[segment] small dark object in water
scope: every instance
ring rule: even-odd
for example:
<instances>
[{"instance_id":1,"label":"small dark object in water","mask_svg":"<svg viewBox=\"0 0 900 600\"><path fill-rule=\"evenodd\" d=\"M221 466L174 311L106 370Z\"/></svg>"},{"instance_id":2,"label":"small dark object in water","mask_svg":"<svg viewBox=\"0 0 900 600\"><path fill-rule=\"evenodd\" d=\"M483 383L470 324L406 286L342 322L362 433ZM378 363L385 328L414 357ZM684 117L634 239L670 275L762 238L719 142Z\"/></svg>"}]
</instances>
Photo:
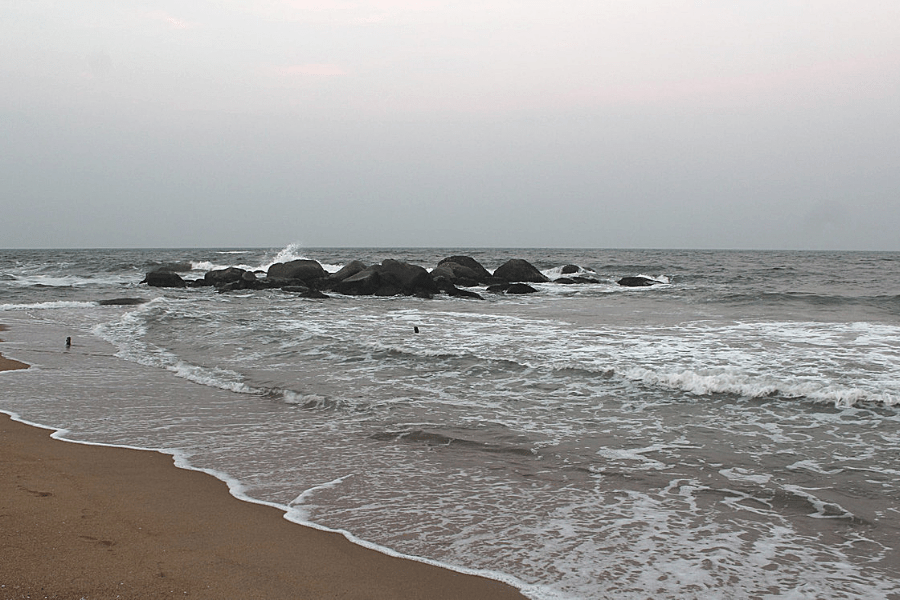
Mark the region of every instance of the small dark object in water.
<instances>
[{"instance_id":1,"label":"small dark object in water","mask_svg":"<svg viewBox=\"0 0 900 600\"><path fill-rule=\"evenodd\" d=\"M185 281L176 273L164 270L158 270L146 274L145 279L139 283L145 283L152 287L174 287L181 288L186 287Z\"/></svg>"},{"instance_id":2,"label":"small dark object in water","mask_svg":"<svg viewBox=\"0 0 900 600\"><path fill-rule=\"evenodd\" d=\"M620 286L631 287L645 287L654 285L661 282L640 276L635 276L633 277L624 277L617 282Z\"/></svg>"},{"instance_id":3,"label":"small dark object in water","mask_svg":"<svg viewBox=\"0 0 900 600\"><path fill-rule=\"evenodd\" d=\"M419 332L419 328L416 326L414 326L414 332L418 334Z\"/></svg>"},{"instance_id":4,"label":"small dark object in water","mask_svg":"<svg viewBox=\"0 0 900 600\"><path fill-rule=\"evenodd\" d=\"M527 294L534 293L538 290L524 283L513 283L506 288L505 293L508 294Z\"/></svg>"},{"instance_id":5,"label":"small dark object in water","mask_svg":"<svg viewBox=\"0 0 900 600\"><path fill-rule=\"evenodd\" d=\"M67 337L66 340L66 348L70 348L72 343L72 339L71 337Z\"/></svg>"},{"instance_id":6,"label":"small dark object in water","mask_svg":"<svg viewBox=\"0 0 900 600\"><path fill-rule=\"evenodd\" d=\"M148 302L148 300L141 298L132 298L126 297L124 298L120 298L106 299L98 301L98 305L103 306L109 306L118 305L122 306L133 305L139 305Z\"/></svg>"}]
</instances>

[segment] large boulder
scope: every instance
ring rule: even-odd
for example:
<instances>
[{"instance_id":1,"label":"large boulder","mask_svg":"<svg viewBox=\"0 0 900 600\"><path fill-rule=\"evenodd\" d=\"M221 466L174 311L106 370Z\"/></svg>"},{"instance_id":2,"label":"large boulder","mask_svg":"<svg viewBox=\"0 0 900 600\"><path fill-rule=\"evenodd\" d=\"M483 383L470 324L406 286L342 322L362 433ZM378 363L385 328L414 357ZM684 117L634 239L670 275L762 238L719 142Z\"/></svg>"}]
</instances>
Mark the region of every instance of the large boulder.
<instances>
[{"instance_id":1,"label":"large boulder","mask_svg":"<svg viewBox=\"0 0 900 600\"><path fill-rule=\"evenodd\" d=\"M498 278L511 282L526 282L541 283L550 281L539 270L524 259L511 259L495 270L494 277Z\"/></svg>"},{"instance_id":2,"label":"large boulder","mask_svg":"<svg viewBox=\"0 0 900 600\"><path fill-rule=\"evenodd\" d=\"M506 294L528 294L535 293L537 290L529 285L522 283L512 283L505 291Z\"/></svg>"},{"instance_id":3,"label":"large boulder","mask_svg":"<svg viewBox=\"0 0 900 600\"><path fill-rule=\"evenodd\" d=\"M483 300L483 297L478 293L465 289L458 288L446 278L442 277L434 278L434 271L432 271L432 276L439 290L440 291L452 297L457 297L477 299Z\"/></svg>"},{"instance_id":4,"label":"large boulder","mask_svg":"<svg viewBox=\"0 0 900 600\"><path fill-rule=\"evenodd\" d=\"M438 262L438 267L448 263L452 263L465 268L471 271L473 279L480 283L485 283L492 275L476 260L471 257L458 255L445 258ZM457 270L451 266L455 271Z\"/></svg>"},{"instance_id":5,"label":"large boulder","mask_svg":"<svg viewBox=\"0 0 900 600\"><path fill-rule=\"evenodd\" d=\"M476 286L486 280L469 267L452 262L441 262L431 273L431 277L436 281L443 279L455 285L468 286Z\"/></svg>"},{"instance_id":6,"label":"large boulder","mask_svg":"<svg viewBox=\"0 0 900 600\"><path fill-rule=\"evenodd\" d=\"M618 280L618 285L628 287L645 287L654 285L661 282L642 276L630 276Z\"/></svg>"},{"instance_id":7,"label":"large boulder","mask_svg":"<svg viewBox=\"0 0 900 600\"><path fill-rule=\"evenodd\" d=\"M366 264L358 260L353 260L335 273L328 276L329 280L333 282L340 282L368 268Z\"/></svg>"},{"instance_id":8,"label":"large boulder","mask_svg":"<svg viewBox=\"0 0 900 600\"><path fill-rule=\"evenodd\" d=\"M385 259L381 264L371 266L331 285L331 289L339 293L354 295L377 295L381 296L404 295L412 295L429 296L440 290L429 274L423 267L391 259Z\"/></svg>"},{"instance_id":9,"label":"large boulder","mask_svg":"<svg viewBox=\"0 0 900 600\"><path fill-rule=\"evenodd\" d=\"M342 294L353 295L373 295L379 288L381 284L381 279L376 266L371 266L344 279L333 286L334 291Z\"/></svg>"},{"instance_id":10,"label":"large boulder","mask_svg":"<svg viewBox=\"0 0 900 600\"><path fill-rule=\"evenodd\" d=\"M407 263L392 259L384 259L379 268L379 274L382 280L382 285L396 287L403 295L423 295L434 294L438 289L427 270L420 266Z\"/></svg>"},{"instance_id":11,"label":"large boulder","mask_svg":"<svg viewBox=\"0 0 900 600\"><path fill-rule=\"evenodd\" d=\"M226 284L244 280L243 276L247 271L237 267L230 267L225 269L211 270L204 275L204 281L209 285L220 287Z\"/></svg>"},{"instance_id":12,"label":"large boulder","mask_svg":"<svg viewBox=\"0 0 900 600\"><path fill-rule=\"evenodd\" d=\"M145 283L149 286L156 287L167 287L182 288L186 287L186 283L178 274L168 270L162 269L147 273L144 280L139 283Z\"/></svg>"},{"instance_id":13,"label":"large boulder","mask_svg":"<svg viewBox=\"0 0 900 600\"><path fill-rule=\"evenodd\" d=\"M304 259L299 259L284 263L276 263L270 266L267 272L267 277L271 279L290 279L308 281L325 278L329 275L318 262L314 260Z\"/></svg>"}]
</instances>

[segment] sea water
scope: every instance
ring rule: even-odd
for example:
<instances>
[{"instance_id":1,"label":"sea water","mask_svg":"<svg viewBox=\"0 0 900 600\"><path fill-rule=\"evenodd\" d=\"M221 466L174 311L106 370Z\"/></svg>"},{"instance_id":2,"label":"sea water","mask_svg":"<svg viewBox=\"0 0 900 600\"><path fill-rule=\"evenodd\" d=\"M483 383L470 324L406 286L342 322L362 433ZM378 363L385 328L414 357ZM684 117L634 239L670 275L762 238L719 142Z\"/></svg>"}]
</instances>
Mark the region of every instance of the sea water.
<instances>
[{"instance_id":1,"label":"sea water","mask_svg":"<svg viewBox=\"0 0 900 600\"><path fill-rule=\"evenodd\" d=\"M355 540L387 551L508 579L533 598L900 598L900 466L900 253L847 253L527 249L306 249L292 246L280 249L0 251L0 322L9 325L0 352L33 365L30 370L0 373L0 410L62 430L65 439L163 450L177 455L180 464L217 473L240 496L280 506L294 520L345 532ZM210 288L158 289L139 284L145 273L161 265L175 266L187 280L227 265L255 269L300 257L315 259L332 272L355 258L370 264L392 257L430 268L454 253L472 256L491 271L510 258L525 258L553 279L570 263L596 284L536 284L536 294L506 297L475 288L485 299L340 296L314 301L278 290L219 293ZM619 277L644 275L659 283L647 288L621 288ZM97 301L125 297L146 299L141 305L103 306Z\"/></svg>"}]
</instances>

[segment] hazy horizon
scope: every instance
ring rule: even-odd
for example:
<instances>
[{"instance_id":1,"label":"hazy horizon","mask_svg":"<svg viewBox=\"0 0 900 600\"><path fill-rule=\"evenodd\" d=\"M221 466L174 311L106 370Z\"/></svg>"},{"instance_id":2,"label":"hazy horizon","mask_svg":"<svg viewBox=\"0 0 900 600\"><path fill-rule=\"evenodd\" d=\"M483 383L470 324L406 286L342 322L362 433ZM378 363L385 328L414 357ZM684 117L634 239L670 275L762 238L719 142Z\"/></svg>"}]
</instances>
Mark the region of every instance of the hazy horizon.
<instances>
[{"instance_id":1,"label":"hazy horizon","mask_svg":"<svg viewBox=\"0 0 900 600\"><path fill-rule=\"evenodd\" d=\"M707 3L700 0L573 2L561 7L528 1L446 2L438 0L308 0L140 2L34 0L27 3L1 2L0 55L0 248L42 248L315 247L434 247L794 250L900 250L900 3L871 0Z\"/></svg>"}]
</instances>

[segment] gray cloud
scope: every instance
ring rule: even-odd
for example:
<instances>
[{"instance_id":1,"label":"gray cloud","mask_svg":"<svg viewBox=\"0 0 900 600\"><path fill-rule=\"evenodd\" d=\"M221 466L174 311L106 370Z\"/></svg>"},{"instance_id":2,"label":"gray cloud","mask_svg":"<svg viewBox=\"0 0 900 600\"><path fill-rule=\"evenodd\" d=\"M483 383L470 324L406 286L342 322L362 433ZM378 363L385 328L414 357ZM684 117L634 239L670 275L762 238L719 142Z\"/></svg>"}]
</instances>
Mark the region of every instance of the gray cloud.
<instances>
[{"instance_id":1,"label":"gray cloud","mask_svg":"<svg viewBox=\"0 0 900 600\"><path fill-rule=\"evenodd\" d=\"M442 245L900 249L898 197L900 46L894 31L900 9L888 2L823 2L810 14L807 2L651 5L644 2L571 4L566 11L540 3L286 2L164 5L82 1L61 5L36 0L9 11L0 26L0 192L4 202L0 246L279 245L293 240L312 245Z\"/></svg>"}]
</instances>

